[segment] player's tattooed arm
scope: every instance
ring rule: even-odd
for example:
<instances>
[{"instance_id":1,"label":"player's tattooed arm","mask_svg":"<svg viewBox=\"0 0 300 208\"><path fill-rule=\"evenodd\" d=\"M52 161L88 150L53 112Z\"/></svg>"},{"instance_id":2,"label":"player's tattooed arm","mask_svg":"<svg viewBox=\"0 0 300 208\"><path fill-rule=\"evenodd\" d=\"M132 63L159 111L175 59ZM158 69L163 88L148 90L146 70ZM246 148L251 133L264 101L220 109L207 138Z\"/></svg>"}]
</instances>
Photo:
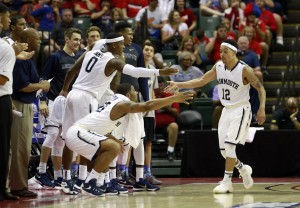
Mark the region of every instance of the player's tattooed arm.
<instances>
[{"instance_id":1,"label":"player's tattooed arm","mask_svg":"<svg viewBox=\"0 0 300 208\"><path fill-rule=\"evenodd\" d=\"M259 98L260 104L259 109L256 116L258 124L261 125L265 122L266 117L265 115L265 111L266 93L264 87L258 79L254 73L252 68L248 66L247 65L244 69L243 74L244 79L245 79L257 90Z\"/></svg>"}]
</instances>

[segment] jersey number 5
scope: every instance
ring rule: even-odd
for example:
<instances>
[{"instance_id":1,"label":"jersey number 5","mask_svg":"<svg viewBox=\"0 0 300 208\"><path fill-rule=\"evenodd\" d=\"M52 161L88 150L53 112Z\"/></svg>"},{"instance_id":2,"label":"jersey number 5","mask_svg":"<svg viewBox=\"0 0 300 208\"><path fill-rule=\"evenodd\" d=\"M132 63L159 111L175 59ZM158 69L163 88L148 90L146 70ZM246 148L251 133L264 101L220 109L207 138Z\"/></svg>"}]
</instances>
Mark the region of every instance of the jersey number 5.
<instances>
[{"instance_id":1,"label":"jersey number 5","mask_svg":"<svg viewBox=\"0 0 300 208\"><path fill-rule=\"evenodd\" d=\"M91 73L92 69L98 60L98 58L94 57L92 57L88 62L86 67L85 70L85 71L89 73L90 71Z\"/></svg>"},{"instance_id":2,"label":"jersey number 5","mask_svg":"<svg viewBox=\"0 0 300 208\"><path fill-rule=\"evenodd\" d=\"M223 94L222 99L225 100L230 100L230 91L228 89L224 89L224 87L222 90Z\"/></svg>"}]
</instances>

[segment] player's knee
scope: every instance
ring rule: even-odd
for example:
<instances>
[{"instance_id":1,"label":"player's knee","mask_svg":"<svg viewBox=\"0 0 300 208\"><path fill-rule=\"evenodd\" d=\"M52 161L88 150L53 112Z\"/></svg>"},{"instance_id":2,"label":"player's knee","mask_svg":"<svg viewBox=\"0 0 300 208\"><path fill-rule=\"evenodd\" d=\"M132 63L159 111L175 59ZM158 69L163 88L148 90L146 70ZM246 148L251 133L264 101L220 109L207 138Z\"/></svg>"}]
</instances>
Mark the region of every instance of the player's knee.
<instances>
[{"instance_id":1,"label":"player's knee","mask_svg":"<svg viewBox=\"0 0 300 208\"><path fill-rule=\"evenodd\" d=\"M225 143L225 151L226 157L231 158L237 158L236 153L236 145L227 143Z\"/></svg>"},{"instance_id":2,"label":"player's knee","mask_svg":"<svg viewBox=\"0 0 300 208\"><path fill-rule=\"evenodd\" d=\"M59 133L59 129L56 127L48 127L47 135L45 141L43 142L43 146L45 147L52 148L54 144L57 139L57 137Z\"/></svg>"},{"instance_id":3,"label":"player's knee","mask_svg":"<svg viewBox=\"0 0 300 208\"><path fill-rule=\"evenodd\" d=\"M57 156L62 157L64 145L64 141L60 138L57 138L55 142L54 143L52 150L52 154L50 155L54 156Z\"/></svg>"},{"instance_id":4,"label":"player's knee","mask_svg":"<svg viewBox=\"0 0 300 208\"><path fill-rule=\"evenodd\" d=\"M120 153L121 149L121 146L118 142L114 141L110 141L109 147L110 145L109 149L111 150L112 154L114 154L116 156Z\"/></svg>"}]
</instances>

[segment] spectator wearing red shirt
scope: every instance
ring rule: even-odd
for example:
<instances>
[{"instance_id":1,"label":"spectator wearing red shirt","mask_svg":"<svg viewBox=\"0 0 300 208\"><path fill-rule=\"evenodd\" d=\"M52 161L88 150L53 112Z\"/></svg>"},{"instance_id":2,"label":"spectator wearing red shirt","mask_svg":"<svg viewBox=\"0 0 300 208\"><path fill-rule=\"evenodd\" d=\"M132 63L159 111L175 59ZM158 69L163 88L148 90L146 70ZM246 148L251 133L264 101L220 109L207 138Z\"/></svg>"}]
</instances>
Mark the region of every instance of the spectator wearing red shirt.
<instances>
[{"instance_id":1,"label":"spectator wearing red shirt","mask_svg":"<svg viewBox=\"0 0 300 208\"><path fill-rule=\"evenodd\" d=\"M233 34L228 34L227 28L225 24L221 23L217 26L216 31L214 31L214 36L206 46L205 49L205 51L210 58L210 60L214 63L220 60L220 46L223 41L227 39L231 39L235 40L235 36L231 35Z\"/></svg>"},{"instance_id":2,"label":"spectator wearing red shirt","mask_svg":"<svg viewBox=\"0 0 300 208\"><path fill-rule=\"evenodd\" d=\"M245 26L243 30L241 35L247 37L249 41L249 49L253 51L258 55L259 59L261 58L262 53L262 49L259 43L260 42L257 42L254 38L255 32L253 28L254 27L249 26Z\"/></svg>"},{"instance_id":3,"label":"spectator wearing red shirt","mask_svg":"<svg viewBox=\"0 0 300 208\"><path fill-rule=\"evenodd\" d=\"M158 110L155 111L155 115L156 129L162 129L162 130L167 132L168 138L168 147L167 152L168 160L172 162L175 158L175 153L174 151L178 136L178 125L176 121L180 111L179 104L180 103L174 103L170 106L167 106ZM164 89L166 85L165 81L162 77L158 77L159 88L155 90L155 97L160 98L171 96L170 92L165 94Z\"/></svg>"},{"instance_id":4,"label":"spectator wearing red shirt","mask_svg":"<svg viewBox=\"0 0 300 208\"><path fill-rule=\"evenodd\" d=\"M262 49L263 53L262 61L261 66L262 64L262 70L265 70L267 64L269 52L269 47L268 43L271 38L271 32L267 30L265 23L261 20L259 19L261 14L261 12L259 8L255 4L251 3L249 3L244 10L244 14L246 18L246 21L241 24L239 30L239 36L241 35L243 30L245 26L249 26L253 27L255 33L253 38L259 43Z\"/></svg>"},{"instance_id":5,"label":"spectator wearing red shirt","mask_svg":"<svg viewBox=\"0 0 300 208\"><path fill-rule=\"evenodd\" d=\"M123 3L122 9L123 11L123 15L125 19L130 18L135 18L139 10L143 8L144 7L148 6L148 0L124 0Z\"/></svg>"},{"instance_id":6,"label":"spectator wearing red shirt","mask_svg":"<svg viewBox=\"0 0 300 208\"><path fill-rule=\"evenodd\" d=\"M230 25L233 31L234 30L238 30L240 25L241 24L243 19L244 19L244 15L243 11L240 7L240 0L231 0L229 8L225 9L224 14L225 12L225 18L228 18L230 21Z\"/></svg>"},{"instance_id":7,"label":"spectator wearing red shirt","mask_svg":"<svg viewBox=\"0 0 300 208\"><path fill-rule=\"evenodd\" d=\"M188 26L190 34L196 27L197 21L196 22L196 17L193 11L190 9L186 7L186 1L184 0L176 0L175 6L174 9L178 11L180 14L183 23L184 21Z\"/></svg>"},{"instance_id":8,"label":"spectator wearing red shirt","mask_svg":"<svg viewBox=\"0 0 300 208\"><path fill-rule=\"evenodd\" d=\"M256 0L255 2L258 7L260 8L261 12L261 14L260 19L265 23L267 27L273 34L274 35L276 35L276 43L282 45L283 45L283 28L281 19L278 21L277 22L274 16L279 14L274 14L270 11L265 8L265 0Z\"/></svg>"},{"instance_id":9,"label":"spectator wearing red shirt","mask_svg":"<svg viewBox=\"0 0 300 208\"><path fill-rule=\"evenodd\" d=\"M90 17L90 16L92 13L92 11L99 11L100 9L100 0L79 0L74 2L74 8L75 16L78 17Z\"/></svg>"},{"instance_id":10,"label":"spectator wearing red shirt","mask_svg":"<svg viewBox=\"0 0 300 208\"><path fill-rule=\"evenodd\" d=\"M117 0L110 0L111 8L123 8L123 1Z\"/></svg>"}]
</instances>

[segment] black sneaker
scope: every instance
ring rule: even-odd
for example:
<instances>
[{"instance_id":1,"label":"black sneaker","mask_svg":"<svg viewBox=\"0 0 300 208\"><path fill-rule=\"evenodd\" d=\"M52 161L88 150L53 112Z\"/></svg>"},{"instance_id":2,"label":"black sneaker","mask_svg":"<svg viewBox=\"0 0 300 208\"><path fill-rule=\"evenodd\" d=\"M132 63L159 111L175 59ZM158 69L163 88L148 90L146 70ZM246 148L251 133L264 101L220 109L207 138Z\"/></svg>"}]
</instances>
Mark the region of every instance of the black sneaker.
<instances>
[{"instance_id":1,"label":"black sneaker","mask_svg":"<svg viewBox=\"0 0 300 208\"><path fill-rule=\"evenodd\" d=\"M65 194L70 195L77 195L78 193L78 191L74 189L74 185L75 185L74 181L72 179L68 180L63 179L63 180L61 184L62 190Z\"/></svg>"},{"instance_id":2,"label":"black sneaker","mask_svg":"<svg viewBox=\"0 0 300 208\"><path fill-rule=\"evenodd\" d=\"M62 177L58 177L55 181L54 179L54 185L58 187L61 187L61 185L63 178Z\"/></svg>"},{"instance_id":3,"label":"black sneaker","mask_svg":"<svg viewBox=\"0 0 300 208\"><path fill-rule=\"evenodd\" d=\"M168 150L167 155L169 161L174 161L175 159L175 152L169 152Z\"/></svg>"},{"instance_id":4,"label":"black sneaker","mask_svg":"<svg viewBox=\"0 0 300 208\"><path fill-rule=\"evenodd\" d=\"M55 187L54 182L53 184L49 178L48 179L47 173L39 174L37 173L34 178L35 181L43 186L49 187L51 188Z\"/></svg>"},{"instance_id":5,"label":"black sneaker","mask_svg":"<svg viewBox=\"0 0 300 208\"><path fill-rule=\"evenodd\" d=\"M127 189L120 185L119 184L117 179L113 179L110 181L115 190L117 190L119 194L127 194L128 193L128 189Z\"/></svg>"},{"instance_id":6,"label":"black sneaker","mask_svg":"<svg viewBox=\"0 0 300 208\"><path fill-rule=\"evenodd\" d=\"M149 182L142 178L141 177L137 183L136 181L133 187L133 191L145 191L143 190L152 191L156 191L161 189L157 186L150 184Z\"/></svg>"},{"instance_id":7,"label":"black sneaker","mask_svg":"<svg viewBox=\"0 0 300 208\"><path fill-rule=\"evenodd\" d=\"M91 179L88 183L84 183L84 184L82 188L82 193L85 194L92 196L105 196L105 194L101 189L98 185L97 187L97 179Z\"/></svg>"}]
</instances>

